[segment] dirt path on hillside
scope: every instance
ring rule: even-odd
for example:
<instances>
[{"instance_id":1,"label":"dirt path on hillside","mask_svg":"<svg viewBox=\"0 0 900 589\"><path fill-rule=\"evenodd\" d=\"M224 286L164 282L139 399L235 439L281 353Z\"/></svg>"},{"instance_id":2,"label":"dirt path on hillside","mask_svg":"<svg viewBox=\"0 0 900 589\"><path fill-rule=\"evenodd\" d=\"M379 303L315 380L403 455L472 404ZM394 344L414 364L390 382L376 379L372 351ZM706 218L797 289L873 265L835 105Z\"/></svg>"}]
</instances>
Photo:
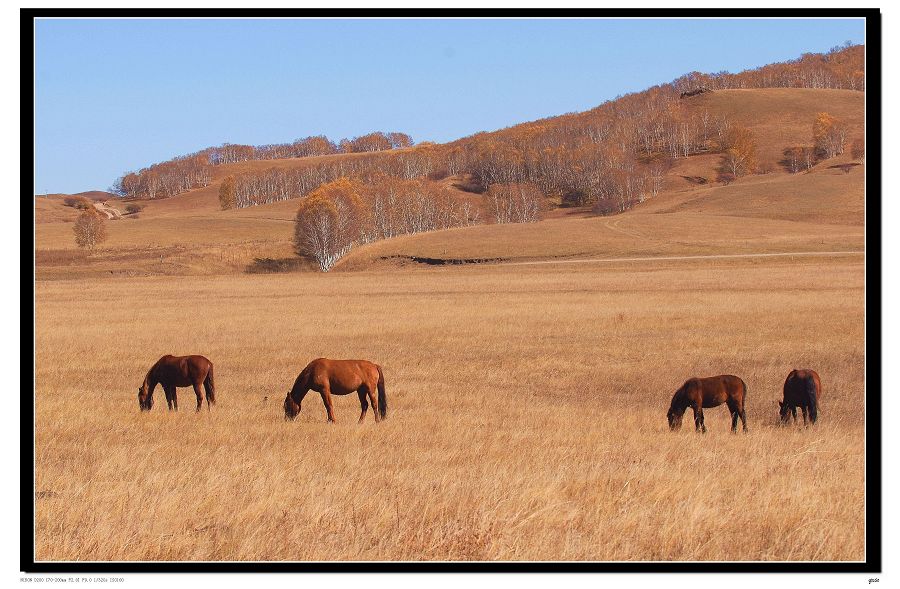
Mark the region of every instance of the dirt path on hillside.
<instances>
[{"instance_id":1,"label":"dirt path on hillside","mask_svg":"<svg viewBox=\"0 0 900 589\"><path fill-rule=\"evenodd\" d=\"M831 256L864 255L864 251L846 250L848 251L804 252L790 252L743 254L719 254L676 256L638 257L607 258L568 259L560 260L545 260L514 262L498 262L499 265L531 265L554 264L603 263L653 261L705 260L791 257Z\"/></svg>"},{"instance_id":2,"label":"dirt path on hillside","mask_svg":"<svg viewBox=\"0 0 900 589\"><path fill-rule=\"evenodd\" d=\"M109 219L121 219L122 216L119 210L109 206L104 202L95 202L94 206L97 210L105 215Z\"/></svg>"},{"instance_id":3,"label":"dirt path on hillside","mask_svg":"<svg viewBox=\"0 0 900 589\"><path fill-rule=\"evenodd\" d=\"M604 222L605 226L609 229L633 238L645 240L649 239L653 239L633 229L626 229L619 226L623 218L614 218Z\"/></svg>"}]
</instances>

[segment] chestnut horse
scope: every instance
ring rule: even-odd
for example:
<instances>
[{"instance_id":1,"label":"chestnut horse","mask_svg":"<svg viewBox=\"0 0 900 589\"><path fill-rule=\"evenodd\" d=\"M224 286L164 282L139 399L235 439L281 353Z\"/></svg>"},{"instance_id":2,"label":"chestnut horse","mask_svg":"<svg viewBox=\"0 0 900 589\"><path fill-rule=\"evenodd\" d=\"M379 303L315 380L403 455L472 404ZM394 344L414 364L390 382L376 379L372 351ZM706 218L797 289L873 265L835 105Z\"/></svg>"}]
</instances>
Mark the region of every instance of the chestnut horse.
<instances>
[{"instance_id":1,"label":"chestnut horse","mask_svg":"<svg viewBox=\"0 0 900 589\"><path fill-rule=\"evenodd\" d=\"M821 394L821 385L819 376L815 371L804 369L800 370L794 369L789 374L784 384L783 391L783 400L779 401L781 422L787 424L789 412L796 424L797 416L797 406L801 408L804 424L807 425L807 414L812 424L816 423L818 415L818 405Z\"/></svg>"},{"instance_id":2,"label":"chestnut horse","mask_svg":"<svg viewBox=\"0 0 900 589\"><path fill-rule=\"evenodd\" d=\"M364 420L370 402L374 410L376 423L386 417L387 409L383 372L380 366L365 360L334 360L323 358L318 358L309 363L296 378L292 390L287 393L284 402L285 419L293 419L300 413L302 400L310 389L320 394L327 413L328 422L335 422L331 395L346 395L354 392L358 394L361 407L360 423ZM377 388L377 399L375 394Z\"/></svg>"},{"instance_id":3,"label":"chestnut horse","mask_svg":"<svg viewBox=\"0 0 900 589\"><path fill-rule=\"evenodd\" d=\"M152 409L153 403L153 393L157 383L161 385L165 393L169 410L178 410L176 387L193 386L197 401L196 411L200 411L202 404L201 383L205 389L208 411L211 404L215 404L215 393L213 371L213 365L206 357L198 355L180 356L164 355L150 369L138 391L139 405L142 411Z\"/></svg>"},{"instance_id":4,"label":"chestnut horse","mask_svg":"<svg viewBox=\"0 0 900 589\"><path fill-rule=\"evenodd\" d=\"M676 430L681 427L683 415L689 406L693 409L696 430L705 434L706 430L704 422L703 408L717 407L723 403L727 404L732 417L732 432L737 432L737 421L740 416L743 427L743 431L747 433L745 406L747 387L743 380L736 376L730 375L720 375L706 378L692 378L686 381L673 395L667 416L670 429Z\"/></svg>"}]
</instances>

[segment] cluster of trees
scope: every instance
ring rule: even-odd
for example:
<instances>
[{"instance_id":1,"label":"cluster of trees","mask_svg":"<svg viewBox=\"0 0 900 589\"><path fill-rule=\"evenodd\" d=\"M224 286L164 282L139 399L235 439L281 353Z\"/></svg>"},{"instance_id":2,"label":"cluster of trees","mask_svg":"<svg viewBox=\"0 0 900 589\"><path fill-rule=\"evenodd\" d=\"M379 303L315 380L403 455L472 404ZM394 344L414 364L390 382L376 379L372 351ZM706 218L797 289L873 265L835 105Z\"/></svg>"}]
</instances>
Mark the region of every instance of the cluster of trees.
<instances>
[{"instance_id":1,"label":"cluster of trees","mask_svg":"<svg viewBox=\"0 0 900 589\"><path fill-rule=\"evenodd\" d=\"M799 88L825 88L834 89L865 90L865 45L853 45L848 42L841 46L834 47L827 53L808 53L795 60L768 65L734 74L723 72L708 74L692 72L677 79L673 82L679 92L690 92L702 88L711 90L774 87Z\"/></svg>"},{"instance_id":2,"label":"cluster of trees","mask_svg":"<svg viewBox=\"0 0 900 589\"><path fill-rule=\"evenodd\" d=\"M413 140L408 134L397 132L374 132L363 136L341 140L338 145L324 136L311 136L288 143L257 146L227 143L217 147L212 147L134 172L130 172L117 179L111 190L120 196L150 199L170 197L185 191L209 185L213 166L236 163L244 161L301 158L346 153L371 152L384 151L413 146Z\"/></svg>"},{"instance_id":3,"label":"cluster of trees","mask_svg":"<svg viewBox=\"0 0 900 589\"><path fill-rule=\"evenodd\" d=\"M521 223L534 222L539 220L541 212L546 201L543 194L534 186L529 184L492 184L485 194L486 203L495 223L499 224L508 223Z\"/></svg>"},{"instance_id":4,"label":"cluster of trees","mask_svg":"<svg viewBox=\"0 0 900 589\"><path fill-rule=\"evenodd\" d=\"M395 132L388 133L374 132L369 134L354 138L341 140L339 146L341 153L356 153L382 151L410 147L414 144L411 137L405 133Z\"/></svg>"},{"instance_id":5,"label":"cluster of trees","mask_svg":"<svg viewBox=\"0 0 900 589\"><path fill-rule=\"evenodd\" d=\"M291 143L256 146L235 144L224 144L218 147L212 147L202 151L207 157L211 165L219 165L254 160L286 159L319 156L340 153L338 146L326 137L321 135L296 140Z\"/></svg>"},{"instance_id":6,"label":"cluster of trees","mask_svg":"<svg viewBox=\"0 0 900 589\"><path fill-rule=\"evenodd\" d=\"M264 170L250 171L227 178L219 194L223 208L242 208L305 196L322 184L344 177L352 177L368 182L380 176L386 176L404 180L445 177L448 173L440 168L440 155L436 145L422 145L411 151L395 153L374 153L362 158L333 159L315 162L307 162L291 168L273 167ZM228 192L223 197L222 189Z\"/></svg>"},{"instance_id":7,"label":"cluster of trees","mask_svg":"<svg viewBox=\"0 0 900 589\"><path fill-rule=\"evenodd\" d=\"M721 145L723 152L722 164L720 169L719 180L728 183L738 177L757 172L759 163L757 155L757 147L754 135L750 130L742 126L734 125L727 132Z\"/></svg>"},{"instance_id":8,"label":"cluster of trees","mask_svg":"<svg viewBox=\"0 0 900 589\"><path fill-rule=\"evenodd\" d=\"M390 238L400 235L479 224L482 218L481 206L469 199L454 196L444 186L426 179L407 180L384 175L379 175L363 185L369 223L362 233L362 241L366 242Z\"/></svg>"},{"instance_id":9,"label":"cluster of trees","mask_svg":"<svg viewBox=\"0 0 900 589\"><path fill-rule=\"evenodd\" d=\"M794 146L785 149L783 153L784 157L783 163L788 171L792 173L797 173L801 171L811 169L817 161L815 150L812 146Z\"/></svg>"},{"instance_id":10,"label":"cluster of trees","mask_svg":"<svg viewBox=\"0 0 900 589\"><path fill-rule=\"evenodd\" d=\"M369 183L345 177L322 184L301 200L295 219L294 245L297 253L315 260L322 271L326 272L355 245L405 234L474 224L479 222L479 211L470 202L452 197L439 184L425 180L403 180L381 175Z\"/></svg>"},{"instance_id":11,"label":"cluster of trees","mask_svg":"<svg viewBox=\"0 0 900 589\"><path fill-rule=\"evenodd\" d=\"M302 200L296 215L295 224L294 246L298 254L310 257L316 260L322 272L327 272L340 258L346 254L361 237L364 215L360 183L346 178L341 179L322 185Z\"/></svg>"},{"instance_id":12,"label":"cluster of trees","mask_svg":"<svg viewBox=\"0 0 900 589\"><path fill-rule=\"evenodd\" d=\"M198 152L145 168L138 171L128 173L116 180L110 191L120 196L153 199L170 197L185 191L206 186L211 182L212 172L208 157L205 152Z\"/></svg>"},{"instance_id":13,"label":"cluster of trees","mask_svg":"<svg viewBox=\"0 0 900 589\"><path fill-rule=\"evenodd\" d=\"M841 155L845 152L848 139L848 127L844 121L826 112L819 112L816 116L812 126L812 144L788 147L783 152L784 158L782 162L789 172L795 173L810 169L818 162ZM856 137L850 145L851 156L857 160L864 158L865 152L865 145L863 137Z\"/></svg>"},{"instance_id":14,"label":"cluster of trees","mask_svg":"<svg viewBox=\"0 0 900 589\"><path fill-rule=\"evenodd\" d=\"M817 115L813 125L813 140L816 153L823 159L828 159L843 154L847 135L847 128L844 122L826 112L820 112Z\"/></svg>"}]
</instances>

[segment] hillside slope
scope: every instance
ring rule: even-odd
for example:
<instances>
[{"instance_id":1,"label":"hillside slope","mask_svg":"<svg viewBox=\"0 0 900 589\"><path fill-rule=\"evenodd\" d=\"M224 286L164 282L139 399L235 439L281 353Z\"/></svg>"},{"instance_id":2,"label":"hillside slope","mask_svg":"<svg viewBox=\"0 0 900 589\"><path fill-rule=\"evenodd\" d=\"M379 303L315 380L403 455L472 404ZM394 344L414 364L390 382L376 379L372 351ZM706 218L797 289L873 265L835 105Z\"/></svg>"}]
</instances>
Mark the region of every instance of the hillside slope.
<instances>
[{"instance_id":1,"label":"hillside slope","mask_svg":"<svg viewBox=\"0 0 900 589\"><path fill-rule=\"evenodd\" d=\"M823 161L807 172L792 175L779 166L772 173L745 177L727 185L715 181L721 156L716 153L677 159L665 178L663 193L625 213L610 217L579 218L563 216L531 225L492 225L410 236L361 247L340 264L347 270L374 264L418 258L457 260L485 259L524 260L555 258L712 253L863 249L864 243L865 199L865 167L846 155ZM818 112L827 112L845 121L849 137L862 136L864 127L864 93L842 90L780 89L722 90L686 99L693 110L728 116L729 121L746 126L754 133L760 157L777 161L786 147L811 144L813 120ZM851 164L846 170L834 166Z\"/></svg>"},{"instance_id":2,"label":"hillside slope","mask_svg":"<svg viewBox=\"0 0 900 589\"><path fill-rule=\"evenodd\" d=\"M357 248L338 267L356 269L417 256L454 259L553 259L561 257L767 251L862 249L865 211L865 165L851 166L847 172L831 166L851 162L847 155L822 162L806 173L790 174L779 167L772 173L741 178L727 186L715 181L721 155L703 154L677 159L665 178L662 193L626 213L612 217L596 217L578 209L558 209L538 224L471 227L402 237ZM38 266L57 276L99 271L111 274L226 273L247 270L257 258L294 259L291 240L297 199L234 210L220 211L217 192L223 177L245 170L310 165L307 159L255 161L217 166L212 184L169 199L137 202L145 207L139 214L108 223L109 239L90 257L74 263L68 253L75 249L70 226L76 211L63 206L60 199L37 198L35 206ZM810 143L815 113L826 111L845 120L852 137L863 134L863 93L839 90L765 89L717 91L686 99L691 109L703 109L749 127L757 137L759 153L775 157L787 146ZM481 198L454 187L454 177L443 182L461 198ZM321 156L336 160L365 154Z\"/></svg>"},{"instance_id":3,"label":"hillside slope","mask_svg":"<svg viewBox=\"0 0 900 589\"><path fill-rule=\"evenodd\" d=\"M691 109L697 112L705 109L714 115L724 115L731 121L751 129L757 142L760 159L776 162L782 159L782 152L786 147L811 144L814 119L819 112L826 112L844 121L848 128L850 138L862 136L864 127L865 94L859 91L830 89L779 88L763 88L765 89L723 90L707 93L684 99Z\"/></svg>"}]
</instances>

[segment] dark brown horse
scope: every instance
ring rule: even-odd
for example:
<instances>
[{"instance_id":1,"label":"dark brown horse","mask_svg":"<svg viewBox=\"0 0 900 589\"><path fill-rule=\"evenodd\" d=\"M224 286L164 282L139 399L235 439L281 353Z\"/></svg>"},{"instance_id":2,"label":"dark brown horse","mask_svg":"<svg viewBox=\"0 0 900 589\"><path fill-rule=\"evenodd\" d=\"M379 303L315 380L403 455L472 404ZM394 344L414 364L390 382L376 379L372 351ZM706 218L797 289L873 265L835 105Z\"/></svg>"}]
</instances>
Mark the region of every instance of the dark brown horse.
<instances>
[{"instance_id":1,"label":"dark brown horse","mask_svg":"<svg viewBox=\"0 0 900 589\"><path fill-rule=\"evenodd\" d=\"M151 410L153 405L153 393L157 383L161 385L165 393L169 410L178 410L176 387L192 386L197 398L197 412L201 409L203 396L201 392L201 383L205 390L208 410L215 401L215 392L213 372L213 365L206 357L198 355L180 356L164 355L150 369L145 377L143 384L139 387L138 398L141 410Z\"/></svg>"},{"instance_id":2,"label":"dark brown horse","mask_svg":"<svg viewBox=\"0 0 900 589\"><path fill-rule=\"evenodd\" d=\"M815 371L804 369L800 370L794 369L789 374L784 384L783 391L783 400L779 401L781 422L786 424L788 420L788 413L792 416L795 423L797 418L797 407L801 408L804 424L807 425L807 414L814 425L817 421L819 400L821 395L821 385L819 376Z\"/></svg>"},{"instance_id":3,"label":"dark brown horse","mask_svg":"<svg viewBox=\"0 0 900 589\"><path fill-rule=\"evenodd\" d=\"M692 378L686 381L674 394L667 415L669 425L671 430L678 430L681 426L683 415L689 406L693 411L696 430L705 433L706 429L704 422L703 409L719 406L725 402L732 416L732 432L737 432L737 421L740 417L743 427L743 431L747 432L745 405L747 388L743 380L730 374L704 378Z\"/></svg>"},{"instance_id":4,"label":"dark brown horse","mask_svg":"<svg viewBox=\"0 0 900 589\"><path fill-rule=\"evenodd\" d=\"M334 360L323 358L318 358L309 363L297 377L291 391L287 393L284 402L285 419L294 419L300 411L303 398L310 389L320 393L330 423L335 421L331 395L345 395L357 392L361 406L360 423L364 420L370 402L374 410L376 422L386 417L387 409L383 372L380 366L365 360Z\"/></svg>"}]
</instances>

